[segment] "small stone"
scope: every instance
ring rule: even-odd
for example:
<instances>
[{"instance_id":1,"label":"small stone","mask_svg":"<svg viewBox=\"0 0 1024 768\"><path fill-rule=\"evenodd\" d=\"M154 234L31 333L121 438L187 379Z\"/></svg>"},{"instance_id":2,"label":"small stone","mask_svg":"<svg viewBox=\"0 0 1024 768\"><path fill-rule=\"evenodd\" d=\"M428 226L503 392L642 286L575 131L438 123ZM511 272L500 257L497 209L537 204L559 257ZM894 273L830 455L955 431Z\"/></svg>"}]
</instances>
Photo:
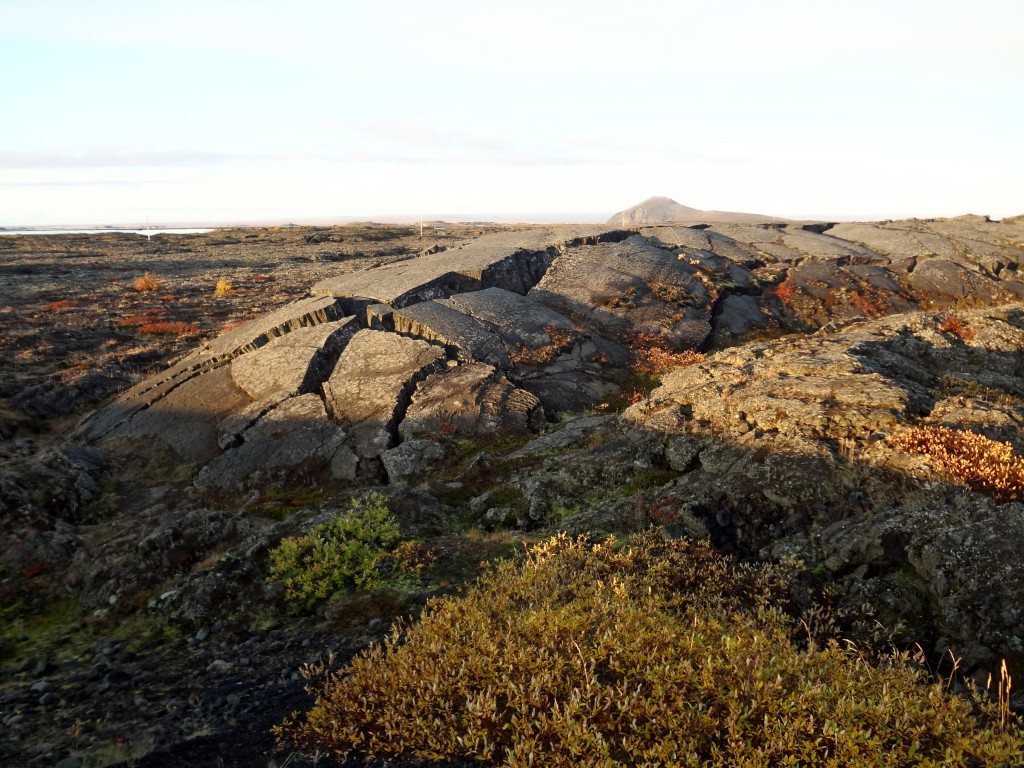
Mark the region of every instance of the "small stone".
<instances>
[{"instance_id":1,"label":"small stone","mask_svg":"<svg viewBox=\"0 0 1024 768\"><path fill-rule=\"evenodd\" d=\"M206 627L201 627L197 632L195 636L196 641L201 642L205 641L209 637L211 633L210 629Z\"/></svg>"}]
</instances>

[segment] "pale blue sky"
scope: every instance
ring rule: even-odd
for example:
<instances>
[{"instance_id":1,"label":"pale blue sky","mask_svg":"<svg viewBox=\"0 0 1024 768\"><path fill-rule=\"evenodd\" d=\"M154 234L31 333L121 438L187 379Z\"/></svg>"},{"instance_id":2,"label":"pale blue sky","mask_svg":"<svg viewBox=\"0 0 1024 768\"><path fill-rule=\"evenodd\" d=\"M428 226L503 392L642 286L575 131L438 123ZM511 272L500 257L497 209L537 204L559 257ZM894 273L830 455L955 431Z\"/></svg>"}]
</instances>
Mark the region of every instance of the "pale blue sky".
<instances>
[{"instance_id":1,"label":"pale blue sky","mask_svg":"<svg viewBox=\"0 0 1024 768\"><path fill-rule=\"evenodd\" d=\"M0 225L235 220L433 214L519 215L590 213L603 217L652 195L666 195L692 207L756 212L791 217L901 217L985 213L997 218L1024 212L1024 1L863 0L856 3L744 0L652 2L443 0L240 2L178 0L172 3L108 0L0 0Z\"/></svg>"}]
</instances>

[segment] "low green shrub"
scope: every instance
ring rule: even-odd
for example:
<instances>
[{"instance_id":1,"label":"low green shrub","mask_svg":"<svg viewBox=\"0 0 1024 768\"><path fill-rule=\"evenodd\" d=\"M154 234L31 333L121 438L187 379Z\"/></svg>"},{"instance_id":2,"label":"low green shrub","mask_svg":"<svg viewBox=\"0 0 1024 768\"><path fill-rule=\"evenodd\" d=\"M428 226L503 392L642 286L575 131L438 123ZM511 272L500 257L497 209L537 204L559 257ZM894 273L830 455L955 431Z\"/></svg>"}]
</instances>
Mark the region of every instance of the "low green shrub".
<instances>
[{"instance_id":1,"label":"low green shrub","mask_svg":"<svg viewBox=\"0 0 1024 768\"><path fill-rule=\"evenodd\" d=\"M305 716L294 715L275 731L290 747L347 757L364 755L401 760L472 760L488 766L736 766L1019 765L1024 757L1024 741L1018 728L1000 719L992 703L953 696L899 655L874 665L854 649L836 644L800 646L793 620L774 606L784 599L788 576L779 568L737 565L705 544L671 540L649 531L618 547L611 541L596 545L562 535L531 549L524 564L500 563L463 596L432 601L419 622L394 631L389 640L362 653L340 674L308 668L319 689L317 701Z\"/></svg>"},{"instance_id":2,"label":"low green shrub","mask_svg":"<svg viewBox=\"0 0 1024 768\"><path fill-rule=\"evenodd\" d=\"M314 527L306 535L284 539L271 553L270 579L284 583L286 599L296 608L311 608L341 591L374 589L382 584L383 576L380 566L386 557L401 542L401 531L387 507L386 500L380 493L371 493L360 499L353 499L346 511L323 524Z\"/></svg>"}]
</instances>

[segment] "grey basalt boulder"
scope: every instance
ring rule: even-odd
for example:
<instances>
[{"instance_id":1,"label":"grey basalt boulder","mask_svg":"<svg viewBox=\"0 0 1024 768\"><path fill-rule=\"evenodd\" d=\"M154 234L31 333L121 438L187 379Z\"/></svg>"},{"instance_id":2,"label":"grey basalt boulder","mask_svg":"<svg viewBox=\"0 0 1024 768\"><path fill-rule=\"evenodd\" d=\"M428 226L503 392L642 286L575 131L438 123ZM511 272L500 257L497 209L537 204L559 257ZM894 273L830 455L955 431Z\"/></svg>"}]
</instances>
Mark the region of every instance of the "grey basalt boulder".
<instances>
[{"instance_id":1,"label":"grey basalt boulder","mask_svg":"<svg viewBox=\"0 0 1024 768\"><path fill-rule=\"evenodd\" d=\"M427 439L419 438L404 441L399 445L383 452L380 457L390 483L397 483L421 475L446 456L446 450L437 442Z\"/></svg>"}]
</instances>

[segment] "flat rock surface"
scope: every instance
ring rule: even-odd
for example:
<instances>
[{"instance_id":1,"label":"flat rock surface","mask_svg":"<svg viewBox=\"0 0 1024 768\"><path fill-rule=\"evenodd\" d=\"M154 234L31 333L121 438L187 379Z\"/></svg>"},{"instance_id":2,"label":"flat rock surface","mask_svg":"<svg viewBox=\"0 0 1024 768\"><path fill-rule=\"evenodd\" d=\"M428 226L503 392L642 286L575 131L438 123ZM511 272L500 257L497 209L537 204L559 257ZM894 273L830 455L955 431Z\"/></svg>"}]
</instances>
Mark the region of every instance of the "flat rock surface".
<instances>
[{"instance_id":1,"label":"flat rock surface","mask_svg":"<svg viewBox=\"0 0 1024 768\"><path fill-rule=\"evenodd\" d=\"M143 439L168 445L182 460L203 464L218 454L218 423L231 413L249 404L252 399L234 383L227 368L223 367L204 372L188 380L148 407L132 415L117 428L116 437L124 439ZM107 406L116 413L119 405Z\"/></svg>"},{"instance_id":2,"label":"flat rock surface","mask_svg":"<svg viewBox=\"0 0 1024 768\"><path fill-rule=\"evenodd\" d=\"M280 394L291 395L313 388L326 377L335 360L357 327L351 317L339 321L304 327L274 339L253 352L235 358L230 366L232 380L256 401Z\"/></svg>"}]
</instances>

